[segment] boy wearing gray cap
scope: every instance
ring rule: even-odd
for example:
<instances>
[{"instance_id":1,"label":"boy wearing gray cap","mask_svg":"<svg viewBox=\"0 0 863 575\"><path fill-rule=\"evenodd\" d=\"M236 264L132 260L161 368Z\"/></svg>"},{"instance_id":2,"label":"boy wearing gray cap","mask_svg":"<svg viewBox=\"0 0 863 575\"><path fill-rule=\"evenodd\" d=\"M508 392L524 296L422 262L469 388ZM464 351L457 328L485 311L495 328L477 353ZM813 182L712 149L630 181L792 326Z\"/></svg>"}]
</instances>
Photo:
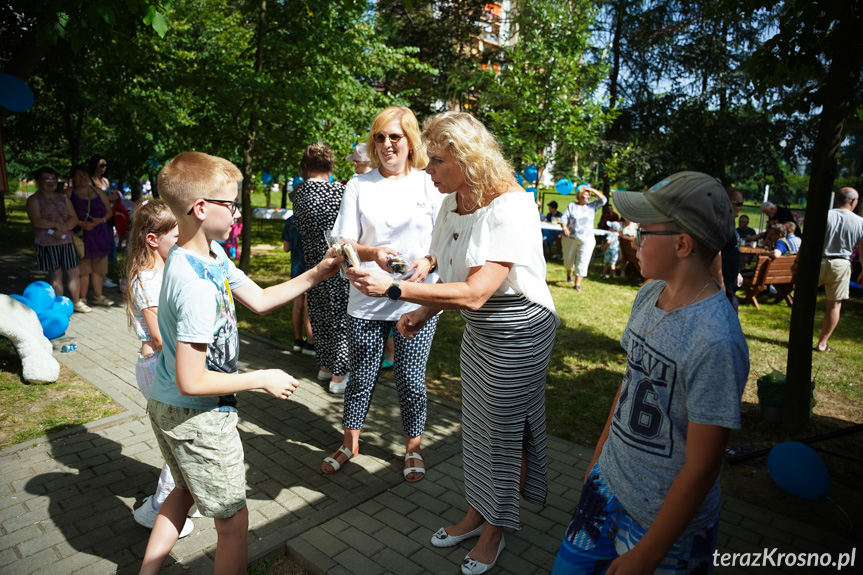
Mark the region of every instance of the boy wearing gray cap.
<instances>
[{"instance_id":1,"label":"boy wearing gray cap","mask_svg":"<svg viewBox=\"0 0 863 575\"><path fill-rule=\"evenodd\" d=\"M558 554L552 574L597 573L612 563L625 571L633 567L656 573L705 573L710 570L718 529L720 505L719 473L730 429L740 428L740 401L749 371L748 349L737 317L710 272L710 263L735 232L732 206L720 181L699 172L678 172L644 192L615 192L615 204L623 217L641 224L636 237L643 276L655 279L639 289L621 344L627 352L627 369L585 479L584 489Z\"/></svg>"}]
</instances>

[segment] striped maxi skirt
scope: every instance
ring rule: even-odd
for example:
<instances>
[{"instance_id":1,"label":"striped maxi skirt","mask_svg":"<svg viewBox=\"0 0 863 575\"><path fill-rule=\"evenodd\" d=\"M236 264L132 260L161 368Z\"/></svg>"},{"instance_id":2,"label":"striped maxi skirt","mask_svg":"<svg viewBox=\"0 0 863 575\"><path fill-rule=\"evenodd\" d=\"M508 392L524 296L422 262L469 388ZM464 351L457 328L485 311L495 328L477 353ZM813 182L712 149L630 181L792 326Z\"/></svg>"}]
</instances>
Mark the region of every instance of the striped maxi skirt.
<instances>
[{"instance_id":1,"label":"striped maxi skirt","mask_svg":"<svg viewBox=\"0 0 863 575\"><path fill-rule=\"evenodd\" d=\"M554 342L558 322L552 311L519 296L493 296L477 311L461 311L466 323L461 349L463 462L467 502L492 525L519 529L520 495L533 504L544 505L547 496L545 392L546 373ZM522 451L526 454L526 478L523 491L519 491Z\"/></svg>"}]
</instances>

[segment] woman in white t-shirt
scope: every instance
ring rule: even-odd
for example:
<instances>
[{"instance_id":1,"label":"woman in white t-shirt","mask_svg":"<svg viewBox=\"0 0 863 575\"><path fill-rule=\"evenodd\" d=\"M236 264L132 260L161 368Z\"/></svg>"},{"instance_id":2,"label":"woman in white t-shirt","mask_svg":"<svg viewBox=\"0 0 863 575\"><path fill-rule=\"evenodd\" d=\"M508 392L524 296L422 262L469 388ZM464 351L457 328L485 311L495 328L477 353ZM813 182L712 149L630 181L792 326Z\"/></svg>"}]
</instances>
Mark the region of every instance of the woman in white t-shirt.
<instances>
[{"instance_id":1,"label":"woman in white t-shirt","mask_svg":"<svg viewBox=\"0 0 863 575\"><path fill-rule=\"evenodd\" d=\"M429 254L432 232L442 199L427 174L422 171L428 160L420 139L418 122L412 111L405 107L389 107L378 114L372 122L367 147L371 163L376 169L348 180L333 234L354 244L363 268L387 272L407 284L438 281ZM345 390L343 423L344 438L342 447L324 460L320 469L327 475L338 471L344 463L358 452L360 431L364 423L382 362L384 345L390 331L403 314L416 309L418 305L392 299L372 298L351 287L348 305L348 332L350 373ZM394 377L398 393L406 445L404 476L408 482L420 481L425 474L420 445L427 414L425 379L426 363L437 323L436 316L412 339L394 333ZM390 269L389 259L399 255L408 268L399 274Z\"/></svg>"},{"instance_id":2,"label":"woman in white t-shirt","mask_svg":"<svg viewBox=\"0 0 863 575\"><path fill-rule=\"evenodd\" d=\"M468 512L457 524L436 531L431 544L446 548L472 537L481 537L462 564L462 572L471 575L491 570L504 546L503 527L519 528L519 497L543 506L547 493L545 407L545 378L559 320L545 279L546 273L541 231L532 197L513 181L513 167L503 158L496 140L481 123L468 114L449 112L426 121L422 136L430 158L427 170L439 191L446 195L432 237L431 253L439 265L442 283L436 285L396 283L382 274L362 269L347 272L353 287L377 298L397 292L402 300L423 306L402 316L397 325L399 332L410 339L442 309L460 309L466 324L461 349L463 463Z\"/></svg>"}]
</instances>

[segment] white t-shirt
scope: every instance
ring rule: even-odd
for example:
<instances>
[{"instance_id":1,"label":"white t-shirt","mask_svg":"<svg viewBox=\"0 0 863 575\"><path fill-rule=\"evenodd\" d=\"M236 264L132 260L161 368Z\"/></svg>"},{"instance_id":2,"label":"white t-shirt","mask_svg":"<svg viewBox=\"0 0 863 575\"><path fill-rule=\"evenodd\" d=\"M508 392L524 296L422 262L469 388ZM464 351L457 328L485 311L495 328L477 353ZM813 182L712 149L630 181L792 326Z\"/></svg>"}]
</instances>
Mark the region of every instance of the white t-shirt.
<instances>
[{"instance_id":1,"label":"white t-shirt","mask_svg":"<svg viewBox=\"0 0 863 575\"><path fill-rule=\"evenodd\" d=\"M570 203L561 218L561 224L568 228L572 237L576 238L584 242L596 242L593 233L594 228L595 214L607 201L606 197L601 197L582 205L575 202Z\"/></svg>"},{"instance_id":2,"label":"white t-shirt","mask_svg":"<svg viewBox=\"0 0 863 575\"><path fill-rule=\"evenodd\" d=\"M362 174L348 181L333 232L334 236L357 241L362 246L371 247L388 246L401 253L409 263L428 254L433 230L443 196L434 186L429 176L422 170L412 169L406 177L396 180L387 179L377 170ZM393 302L387 298L373 298L364 295L351 285L348 308L348 315L361 319L389 321L397 321L402 314L418 309L418 305L400 301ZM363 268L384 271L374 262L361 262ZM424 283L436 283L438 278L437 273L429 273Z\"/></svg>"},{"instance_id":3,"label":"white t-shirt","mask_svg":"<svg viewBox=\"0 0 863 575\"><path fill-rule=\"evenodd\" d=\"M464 282L471 268L481 266L488 261L505 262L514 264L505 279L494 295L515 295L522 294L530 301L541 305L556 314L555 307L546 282L546 263L543 255L541 227L534 215L535 206L531 193L510 192L498 196L488 205L470 214L460 215L456 212L456 194L450 194L444 199L432 239L431 254L438 258L439 273L443 282Z\"/></svg>"},{"instance_id":4,"label":"white t-shirt","mask_svg":"<svg viewBox=\"0 0 863 575\"><path fill-rule=\"evenodd\" d=\"M832 209L828 211L824 253L824 257L841 257L850 260L852 253L857 242L863 239L863 218L846 209Z\"/></svg>"}]
</instances>

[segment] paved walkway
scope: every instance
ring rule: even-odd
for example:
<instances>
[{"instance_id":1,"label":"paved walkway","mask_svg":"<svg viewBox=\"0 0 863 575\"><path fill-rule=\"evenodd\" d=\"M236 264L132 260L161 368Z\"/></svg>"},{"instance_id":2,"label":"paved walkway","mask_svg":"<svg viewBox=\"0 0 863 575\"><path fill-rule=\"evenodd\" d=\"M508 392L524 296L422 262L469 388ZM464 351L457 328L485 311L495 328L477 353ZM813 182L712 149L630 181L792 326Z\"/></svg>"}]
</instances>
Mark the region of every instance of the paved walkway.
<instances>
[{"instance_id":1,"label":"paved walkway","mask_svg":"<svg viewBox=\"0 0 863 575\"><path fill-rule=\"evenodd\" d=\"M241 334L241 370L282 367L302 381L300 389L287 401L278 401L260 392L240 393L241 429L246 454L250 531L248 537L251 561L270 555L289 555L314 574L456 574L470 542L451 549L435 549L428 541L435 530L458 519L464 513L460 441L460 412L457 404L432 399L423 449L429 476L414 485L402 481L403 444L396 393L390 381L379 384L361 443L361 454L333 477L320 474L320 460L341 443L341 398L329 395L315 379L314 359L290 352L277 343ZM135 337L126 327L124 311L118 306L75 315L66 336L54 342L57 359L125 407L125 413L0 451L0 574L69 574L136 573L149 533L134 522L131 510L153 491L162 461L134 380ZM506 533L507 546L494 573L522 575L548 573L578 496L591 449L551 437L549 443L550 492L547 507L522 506L523 529ZM745 552L777 547L784 551L837 553L850 551L853 544L739 501L726 499L719 539L720 551ZM164 573L212 573L216 534L210 519L195 519L195 533L177 543ZM40 275L30 270L31 255L0 253L0 266L10 274L10 291L17 292ZM779 570L717 568L715 573L767 573ZM59 346L70 340L78 341L78 352L59 354ZM119 292L105 291L119 301Z\"/></svg>"}]
</instances>

